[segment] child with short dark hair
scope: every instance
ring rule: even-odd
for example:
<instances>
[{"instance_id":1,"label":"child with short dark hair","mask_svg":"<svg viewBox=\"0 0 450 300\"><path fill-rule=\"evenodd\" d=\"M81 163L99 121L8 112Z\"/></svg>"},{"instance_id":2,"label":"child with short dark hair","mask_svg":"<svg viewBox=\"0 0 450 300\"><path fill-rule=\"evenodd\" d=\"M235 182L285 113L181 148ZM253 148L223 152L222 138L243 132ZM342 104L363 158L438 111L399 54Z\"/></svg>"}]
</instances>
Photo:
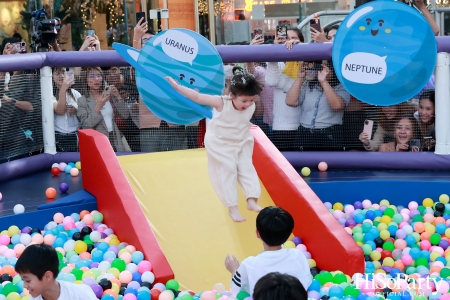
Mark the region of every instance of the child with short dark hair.
<instances>
[{"instance_id":1,"label":"child with short dark hair","mask_svg":"<svg viewBox=\"0 0 450 300\"><path fill-rule=\"evenodd\" d=\"M286 274L282 274L278 272L272 272L264 276L259 279L255 286L253 296L253 300L271 300L278 299L301 300L307 300L308 296L306 291L302 284L296 277Z\"/></svg>"},{"instance_id":2,"label":"child with short dark hair","mask_svg":"<svg viewBox=\"0 0 450 300\"><path fill-rule=\"evenodd\" d=\"M294 227L294 220L290 214L282 208L274 206L270 206L261 210L256 219L256 234L263 242L264 251L260 255L248 257L240 264L236 257L228 255L225 261L225 265L228 271L232 274L231 285L233 294L236 295L241 291L245 291L252 295L257 281L262 277L271 272L279 272L291 275L298 279L307 290L312 281L308 262L302 251L298 249L285 249L281 247L287 240L291 234ZM283 299L281 298L272 298L275 299Z\"/></svg>"},{"instance_id":3,"label":"child with short dark hair","mask_svg":"<svg viewBox=\"0 0 450 300\"><path fill-rule=\"evenodd\" d=\"M59 260L55 249L49 245L43 244L36 244L28 246L19 258L15 266L15 270L19 273L24 283L24 287L30 292L30 300L98 300L91 288L86 285L56 280L59 272Z\"/></svg>"},{"instance_id":4,"label":"child with short dark hair","mask_svg":"<svg viewBox=\"0 0 450 300\"><path fill-rule=\"evenodd\" d=\"M238 209L238 190L236 182L239 181L246 198L248 210L259 212L261 208L257 203L261 190L258 176L252 162L252 158L254 142L253 136L249 131L251 125L250 120L255 112L255 97L262 92L262 86L253 75L245 73L235 75L231 80L229 96L225 96L201 94L194 90L180 85L173 79L169 77L165 77L175 90L196 103L213 107L213 117L207 128L205 136L205 146L208 159L208 170L211 183L217 195L224 205L228 207L228 212L233 221L240 222L245 220Z\"/></svg>"}]
</instances>

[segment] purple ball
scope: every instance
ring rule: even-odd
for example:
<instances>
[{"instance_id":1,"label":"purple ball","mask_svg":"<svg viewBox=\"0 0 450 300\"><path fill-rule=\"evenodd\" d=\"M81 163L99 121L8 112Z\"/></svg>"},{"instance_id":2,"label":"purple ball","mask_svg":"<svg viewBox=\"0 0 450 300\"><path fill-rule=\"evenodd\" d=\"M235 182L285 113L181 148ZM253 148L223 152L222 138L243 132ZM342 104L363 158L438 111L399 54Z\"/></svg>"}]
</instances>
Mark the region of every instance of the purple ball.
<instances>
[{"instance_id":1,"label":"purple ball","mask_svg":"<svg viewBox=\"0 0 450 300\"><path fill-rule=\"evenodd\" d=\"M410 217L412 218L416 215L421 213L417 210L414 210L410 211Z\"/></svg>"},{"instance_id":2,"label":"purple ball","mask_svg":"<svg viewBox=\"0 0 450 300\"><path fill-rule=\"evenodd\" d=\"M346 222L345 218L339 218L338 221L340 224L344 226Z\"/></svg>"},{"instance_id":3,"label":"purple ball","mask_svg":"<svg viewBox=\"0 0 450 300\"><path fill-rule=\"evenodd\" d=\"M98 262L94 262L90 264L90 269L94 268L98 268L99 264Z\"/></svg>"},{"instance_id":4,"label":"purple ball","mask_svg":"<svg viewBox=\"0 0 450 300\"><path fill-rule=\"evenodd\" d=\"M21 231L21 233L28 234L30 234L32 229L29 227L24 227Z\"/></svg>"},{"instance_id":5,"label":"purple ball","mask_svg":"<svg viewBox=\"0 0 450 300\"><path fill-rule=\"evenodd\" d=\"M231 294L231 293L227 291L223 291L225 292L222 292L222 296L230 296Z\"/></svg>"},{"instance_id":6,"label":"purple ball","mask_svg":"<svg viewBox=\"0 0 450 300\"><path fill-rule=\"evenodd\" d=\"M384 211L387 207L383 205L384 206L380 206L379 210L382 212L384 212Z\"/></svg>"},{"instance_id":7,"label":"purple ball","mask_svg":"<svg viewBox=\"0 0 450 300\"><path fill-rule=\"evenodd\" d=\"M353 204L353 205L355 209L362 209L363 208L362 203L363 202L357 201Z\"/></svg>"},{"instance_id":8,"label":"purple ball","mask_svg":"<svg viewBox=\"0 0 450 300\"><path fill-rule=\"evenodd\" d=\"M103 290L101 286L97 284L93 284L92 286L91 284L91 287L94 293L97 297L97 298L101 298L102 294L103 294Z\"/></svg>"},{"instance_id":9,"label":"purple ball","mask_svg":"<svg viewBox=\"0 0 450 300\"><path fill-rule=\"evenodd\" d=\"M107 236L111 234L114 234L114 231L110 228L108 228L104 230L104 232Z\"/></svg>"},{"instance_id":10,"label":"purple ball","mask_svg":"<svg viewBox=\"0 0 450 300\"><path fill-rule=\"evenodd\" d=\"M104 239L108 236L106 234L102 232L101 234L101 238Z\"/></svg>"},{"instance_id":11,"label":"purple ball","mask_svg":"<svg viewBox=\"0 0 450 300\"><path fill-rule=\"evenodd\" d=\"M302 239L299 237L294 237L292 240L296 246L300 244L302 244Z\"/></svg>"},{"instance_id":12,"label":"purple ball","mask_svg":"<svg viewBox=\"0 0 450 300\"><path fill-rule=\"evenodd\" d=\"M115 253L116 255L116 257L119 252L119 250L117 246L109 246L111 247L107 250L110 251L111 251Z\"/></svg>"},{"instance_id":13,"label":"purple ball","mask_svg":"<svg viewBox=\"0 0 450 300\"><path fill-rule=\"evenodd\" d=\"M166 290L166 288L164 284L160 283L157 283L152 287L158 289L162 291Z\"/></svg>"},{"instance_id":14,"label":"purple ball","mask_svg":"<svg viewBox=\"0 0 450 300\"><path fill-rule=\"evenodd\" d=\"M61 192L62 193L66 193L68 191L69 187L70 186L66 183L64 182L59 185L59 189Z\"/></svg>"},{"instance_id":15,"label":"purple ball","mask_svg":"<svg viewBox=\"0 0 450 300\"><path fill-rule=\"evenodd\" d=\"M381 268L387 273L390 273L392 269L392 268L388 266L385 266Z\"/></svg>"},{"instance_id":16,"label":"purple ball","mask_svg":"<svg viewBox=\"0 0 450 300\"><path fill-rule=\"evenodd\" d=\"M96 280L91 277L87 277L83 279L83 283L89 286L91 286L95 284L96 284Z\"/></svg>"},{"instance_id":17,"label":"purple ball","mask_svg":"<svg viewBox=\"0 0 450 300\"><path fill-rule=\"evenodd\" d=\"M114 259L112 258L107 258L106 261L107 261L111 264Z\"/></svg>"},{"instance_id":18,"label":"purple ball","mask_svg":"<svg viewBox=\"0 0 450 300\"><path fill-rule=\"evenodd\" d=\"M450 244L449 243L447 240L442 240L439 242L439 246L445 250L449 247Z\"/></svg>"},{"instance_id":19,"label":"purple ball","mask_svg":"<svg viewBox=\"0 0 450 300\"><path fill-rule=\"evenodd\" d=\"M320 299L321 298L320 293L314 290L310 291L308 291L308 298L316 299Z\"/></svg>"},{"instance_id":20,"label":"purple ball","mask_svg":"<svg viewBox=\"0 0 450 300\"><path fill-rule=\"evenodd\" d=\"M354 226L356 225L356 222L352 219L348 219L345 224L347 227Z\"/></svg>"},{"instance_id":21,"label":"purple ball","mask_svg":"<svg viewBox=\"0 0 450 300\"><path fill-rule=\"evenodd\" d=\"M311 254L307 251L303 252L303 253L307 259L311 259Z\"/></svg>"},{"instance_id":22,"label":"purple ball","mask_svg":"<svg viewBox=\"0 0 450 300\"><path fill-rule=\"evenodd\" d=\"M136 281L131 281L127 286L127 288L133 288L137 290L140 288L140 284Z\"/></svg>"}]
</instances>

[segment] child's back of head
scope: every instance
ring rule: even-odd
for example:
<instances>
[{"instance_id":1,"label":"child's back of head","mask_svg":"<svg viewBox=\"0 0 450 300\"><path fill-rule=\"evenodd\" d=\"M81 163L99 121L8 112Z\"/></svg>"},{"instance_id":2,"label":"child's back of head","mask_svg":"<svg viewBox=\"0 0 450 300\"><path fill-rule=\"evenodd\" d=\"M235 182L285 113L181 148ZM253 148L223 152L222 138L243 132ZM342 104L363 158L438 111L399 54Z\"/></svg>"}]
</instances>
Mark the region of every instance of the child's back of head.
<instances>
[{"instance_id":1,"label":"child's back of head","mask_svg":"<svg viewBox=\"0 0 450 300\"><path fill-rule=\"evenodd\" d=\"M15 266L15 271L21 274L30 273L36 276L40 281L46 272L50 271L55 279L58 275L59 271L59 260L55 249L49 245L43 244L34 244L36 245L31 245L26 248L18 260Z\"/></svg>"},{"instance_id":2,"label":"child's back of head","mask_svg":"<svg viewBox=\"0 0 450 300\"><path fill-rule=\"evenodd\" d=\"M301 300L307 300L307 293L305 289L301 283L297 278L287 274L283 274L276 272L272 272L260 278L256 284L254 289L253 296L253 300L271 300L278 299Z\"/></svg>"},{"instance_id":3,"label":"child's back of head","mask_svg":"<svg viewBox=\"0 0 450 300\"><path fill-rule=\"evenodd\" d=\"M291 234L294 227L294 219L288 212L281 208L276 206L270 206L261 210L257 217L256 222L256 227L263 242L269 246L279 246L285 243Z\"/></svg>"}]
</instances>

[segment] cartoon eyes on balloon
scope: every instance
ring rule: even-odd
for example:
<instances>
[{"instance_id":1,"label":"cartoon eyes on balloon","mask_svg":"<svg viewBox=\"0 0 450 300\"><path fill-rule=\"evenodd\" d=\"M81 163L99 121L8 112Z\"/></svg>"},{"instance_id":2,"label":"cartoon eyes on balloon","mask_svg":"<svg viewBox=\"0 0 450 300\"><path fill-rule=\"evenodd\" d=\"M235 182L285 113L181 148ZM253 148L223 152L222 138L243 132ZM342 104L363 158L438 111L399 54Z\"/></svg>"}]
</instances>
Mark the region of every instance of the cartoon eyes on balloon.
<instances>
[{"instance_id":1,"label":"cartoon eyes on balloon","mask_svg":"<svg viewBox=\"0 0 450 300\"><path fill-rule=\"evenodd\" d=\"M380 29L381 28L373 29L372 27L371 32L372 36L376 36L378 33ZM384 21L383 19L379 19L377 23L378 23L379 27L381 27L384 25ZM367 27L368 25L369 27L373 20L371 18L367 18L366 21ZM389 28L384 30L385 33L390 34L391 32L391 30ZM367 28L365 26L361 26L358 28L362 31L363 31Z\"/></svg>"},{"instance_id":2,"label":"cartoon eyes on balloon","mask_svg":"<svg viewBox=\"0 0 450 300\"><path fill-rule=\"evenodd\" d=\"M194 78L190 78L189 81L189 82L192 86L193 83L195 83L195 79ZM185 75L184 74L180 74L180 77L179 77L182 82L185 77Z\"/></svg>"}]
</instances>

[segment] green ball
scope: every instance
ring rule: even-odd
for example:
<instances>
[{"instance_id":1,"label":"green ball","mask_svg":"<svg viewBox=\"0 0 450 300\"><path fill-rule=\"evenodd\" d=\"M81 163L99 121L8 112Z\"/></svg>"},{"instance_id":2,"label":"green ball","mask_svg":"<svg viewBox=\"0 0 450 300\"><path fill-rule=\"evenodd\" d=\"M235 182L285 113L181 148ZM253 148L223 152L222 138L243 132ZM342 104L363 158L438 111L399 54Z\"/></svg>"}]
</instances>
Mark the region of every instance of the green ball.
<instances>
[{"instance_id":1,"label":"green ball","mask_svg":"<svg viewBox=\"0 0 450 300\"><path fill-rule=\"evenodd\" d=\"M103 222L104 218L103 214L99 212L98 212L94 214L93 217L94 222L99 223Z\"/></svg>"},{"instance_id":2,"label":"green ball","mask_svg":"<svg viewBox=\"0 0 450 300\"><path fill-rule=\"evenodd\" d=\"M414 300L426 300L428 299L424 296L419 295L415 297L414 296Z\"/></svg>"},{"instance_id":3,"label":"green ball","mask_svg":"<svg viewBox=\"0 0 450 300\"><path fill-rule=\"evenodd\" d=\"M119 258L117 258L112 261L111 268L115 268L121 272L125 270L126 268L126 263L123 259ZM174 289L177 291L178 291L178 289Z\"/></svg>"},{"instance_id":4,"label":"green ball","mask_svg":"<svg viewBox=\"0 0 450 300\"><path fill-rule=\"evenodd\" d=\"M179 299L182 300L192 300L194 299L192 295L188 294L184 295Z\"/></svg>"},{"instance_id":5,"label":"green ball","mask_svg":"<svg viewBox=\"0 0 450 300\"><path fill-rule=\"evenodd\" d=\"M423 217L423 215L424 215L426 208L425 206L421 205L417 208L417 209Z\"/></svg>"},{"instance_id":6,"label":"green ball","mask_svg":"<svg viewBox=\"0 0 450 300\"><path fill-rule=\"evenodd\" d=\"M390 242L386 242L384 243L382 248L385 250L388 250L392 252L395 248L394 243Z\"/></svg>"},{"instance_id":7,"label":"green ball","mask_svg":"<svg viewBox=\"0 0 450 300\"><path fill-rule=\"evenodd\" d=\"M363 232L362 230L362 226L356 226L352 229L352 233L354 234L358 233L362 233Z\"/></svg>"},{"instance_id":8,"label":"green ball","mask_svg":"<svg viewBox=\"0 0 450 300\"><path fill-rule=\"evenodd\" d=\"M17 275L13 277L13 282L12 280L13 284L17 284L18 282L22 280L23 279L19 276L21 275Z\"/></svg>"},{"instance_id":9,"label":"green ball","mask_svg":"<svg viewBox=\"0 0 450 300\"><path fill-rule=\"evenodd\" d=\"M177 281L173 279L166 281L166 289L172 289L176 291L180 290L179 289L179 285L178 281Z\"/></svg>"},{"instance_id":10,"label":"green ball","mask_svg":"<svg viewBox=\"0 0 450 300\"><path fill-rule=\"evenodd\" d=\"M18 290L16 286L13 283L9 282L11 283L7 283L3 288L3 295L7 296L11 293L13 292L17 292Z\"/></svg>"},{"instance_id":11,"label":"green ball","mask_svg":"<svg viewBox=\"0 0 450 300\"><path fill-rule=\"evenodd\" d=\"M420 266L428 266L428 261L427 259L423 257L419 257L416 261L416 265L417 267Z\"/></svg>"},{"instance_id":12,"label":"green ball","mask_svg":"<svg viewBox=\"0 0 450 300\"><path fill-rule=\"evenodd\" d=\"M56 251L57 253L58 258L60 261L63 260L64 256L63 255L60 251Z\"/></svg>"},{"instance_id":13,"label":"green ball","mask_svg":"<svg viewBox=\"0 0 450 300\"><path fill-rule=\"evenodd\" d=\"M68 265L62 261L60 261L59 264L59 271L60 271L65 267Z\"/></svg>"},{"instance_id":14,"label":"green ball","mask_svg":"<svg viewBox=\"0 0 450 300\"><path fill-rule=\"evenodd\" d=\"M82 280L82 276L84 273L81 269L77 268L74 268L71 273L76 277L76 280Z\"/></svg>"},{"instance_id":15,"label":"green ball","mask_svg":"<svg viewBox=\"0 0 450 300\"><path fill-rule=\"evenodd\" d=\"M243 300L251 295L248 292L244 291L240 291L236 296L237 299L239 300Z\"/></svg>"},{"instance_id":16,"label":"green ball","mask_svg":"<svg viewBox=\"0 0 450 300\"><path fill-rule=\"evenodd\" d=\"M404 217L400 214L396 213L393 217L393 221L397 224L400 224L402 221L403 223Z\"/></svg>"},{"instance_id":17,"label":"green ball","mask_svg":"<svg viewBox=\"0 0 450 300\"><path fill-rule=\"evenodd\" d=\"M450 268L446 267L445 267L441 269L440 273L440 277L446 278L450 276Z\"/></svg>"},{"instance_id":18,"label":"green ball","mask_svg":"<svg viewBox=\"0 0 450 300\"><path fill-rule=\"evenodd\" d=\"M321 283L323 286L325 283L332 282L333 282L333 275L329 272L323 272L321 275L322 282Z\"/></svg>"},{"instance_id":19,"label":"green ball","mask_svg":"<svg viewBox=\"0 0 450 300\"><path fill-rule=\"evenodd\" d=\"M410 274L412 274L416 272L416 268L412 266L408 266L405 271L405 273L409 275Z\"/></svg>"},{"instance_id":20,"label":"green ball","mask_svg":"<svg viewBox=\"0 0 450 300\"><path fill-rule=\"evenodd\" d=\"M422 222L424 221L422 215L418 214L413 217L413 222Z\"/></svg>"},{"instance_id":21,"label":"green ball","mask_svg":"<svg viewBox=\"0 0 450 300\"><path fill-rule=\"evenodd\" d=\"M370 255L370 254L373 250L371 246L367 244L364 244L362 247L362 249L364 253L364 255Z\"/></svg>"},{"instance_id":22,"label":"green ball","mask_svg":"<svg viewBox=\"0 0 450 300\"><path fill-rule=\"evenodd\" d=\"M438 245L441 240L441 238L440 234L436 233L435 233L430 236L430 243L433 245Z\"/></svg>"},{"instance_id":23,"label":"green ball","mask_svg":"<svg viewBox=\"0 0 450 300\"><path fill-rule=\"evenodd\" d=\"M365 233L369 232L372 227L372 224L368 223L369 222L364 222L361 227L363 232Z\"/></svg>"},{"instance_id":24,"label":"green ball","mask_svg":"<svg viewBox=\"0 0 450 300\"><path fill-rule=\"evenodd\" d=\"M344 296L351 296L355 298L359 296L360 292L361 291L354 286L349 286L345 288L344 292Z\"/></svg>"},{"instance_id":25,"label":"green ball","mask_svg":"<svg viewBox=\"0 0 450 300\"><path fill-rule=\"evenodd\" d=\"M342 283L347 282L347 279L345 275L346 274L338 273L334 275L333 279L333 283L337 284L341 284Z\"/></svg>"},{"instance_id":26,"label":"green ball","mask_svg":"<svg viewBox=\"0 0 450 300\"><path fill-rule=\"evenodd\" d=\"M392 218L395 214L395 211L391 208L389 207L384 210L384 215L388 216Z\"/></svg>"},{"instance_id":27,"label":"green ball","mask_svg":"<svg viewBox=\"0 0 450 300\"><path fill-rule=\"evenodd\" d=\"M363 242L364 238L364 234L362 233L355 233L353 237L354 241L357 242Z\"/></svg>"}]
</instances>

